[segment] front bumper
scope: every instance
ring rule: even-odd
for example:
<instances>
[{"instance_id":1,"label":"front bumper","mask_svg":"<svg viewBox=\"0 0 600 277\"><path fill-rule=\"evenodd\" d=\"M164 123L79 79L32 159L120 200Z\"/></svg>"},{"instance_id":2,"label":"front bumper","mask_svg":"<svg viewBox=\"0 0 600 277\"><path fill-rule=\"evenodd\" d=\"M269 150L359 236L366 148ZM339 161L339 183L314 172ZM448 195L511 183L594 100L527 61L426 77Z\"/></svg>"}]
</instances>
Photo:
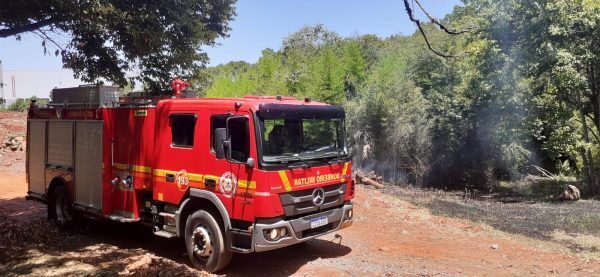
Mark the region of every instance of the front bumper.
<instances>
[{"instance_id":1,"label":"front bumper","mask_svg":"<svg viewBox=\"0 0 600 277\"><path fill-rule=\"evenodd\" d=\"M347 218L348 211L353 209L352 203L348 202L341 207L291 220L282 220L272 223L256 223L254 226L253 236L254 252L261 252L275 249L295 244L321 236L347 227L352 224L352 217ZM281 227L285 227L288 231L286 236L277 240L273 241L268 240L265 236L265 230ZM311 220L326 217L329 224L319 227L311 228Z\"/></svg>"}]
</instances>

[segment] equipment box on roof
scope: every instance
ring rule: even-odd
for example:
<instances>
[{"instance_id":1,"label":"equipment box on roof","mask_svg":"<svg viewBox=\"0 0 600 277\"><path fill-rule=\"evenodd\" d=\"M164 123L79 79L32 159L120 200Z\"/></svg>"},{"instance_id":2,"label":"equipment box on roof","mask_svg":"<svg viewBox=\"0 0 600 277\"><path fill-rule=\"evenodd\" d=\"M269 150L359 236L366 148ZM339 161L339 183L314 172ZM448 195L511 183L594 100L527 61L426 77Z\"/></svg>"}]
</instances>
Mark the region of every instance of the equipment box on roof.
<instances>
[{"instance_id":1,"label":"equipment box on roof","mask_svg":"<svg viewBox=\"0 0 600 277\"><path fill-rule=\"evenodd\" d=\"M82 107L89 107L110 106L117 105L119 100L118 88L116 87L97 85L87 85L83 86L68 88L57 88L52 90L50 106L59 106Z\"/></svg>"}]
</instances>

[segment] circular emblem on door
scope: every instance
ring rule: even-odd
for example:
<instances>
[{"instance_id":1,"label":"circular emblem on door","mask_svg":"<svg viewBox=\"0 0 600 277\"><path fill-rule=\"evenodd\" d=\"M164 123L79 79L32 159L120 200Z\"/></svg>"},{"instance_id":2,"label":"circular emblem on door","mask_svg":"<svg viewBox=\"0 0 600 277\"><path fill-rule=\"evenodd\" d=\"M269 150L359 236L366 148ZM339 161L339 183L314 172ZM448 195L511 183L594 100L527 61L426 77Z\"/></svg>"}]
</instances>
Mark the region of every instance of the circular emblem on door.
<instances>
[{"instance_id":1,"label":"circular emblem on door","mask_svg":"<svg viewBox=\"0 0 600 277\"><path fill-rule=\"evenodd\" d=\"M188 189L189 185L189 178L186 171L184 170L182 170L178 172L176 176L176 182L177 186L180 191L185 191Z\"/></svg>"},{"instance_id":2,"label":"circular emblem on door","mask_svg":"<svg viewBox=\"0 0 600 277\"><path fill-rule=\"evenodd\" d=\"M315 206L321 206L323 203L325 199L325 193L323 189L321 188L317 188L313 191L312 196L312 201Z\"/></svg>"},{"instance_id":3,"label":"circular emblem on door","mask_svg":"<svg viewBox=\"0 0 600 277\"><path fill-rule=\"evenodd\" d=\"M235 175L233 173L229 172L225 172L219 179L219 186L220 190L223 194L227 196L231 196L235 193L237 186L237 179Z\"/></svg>"}]
</instances>

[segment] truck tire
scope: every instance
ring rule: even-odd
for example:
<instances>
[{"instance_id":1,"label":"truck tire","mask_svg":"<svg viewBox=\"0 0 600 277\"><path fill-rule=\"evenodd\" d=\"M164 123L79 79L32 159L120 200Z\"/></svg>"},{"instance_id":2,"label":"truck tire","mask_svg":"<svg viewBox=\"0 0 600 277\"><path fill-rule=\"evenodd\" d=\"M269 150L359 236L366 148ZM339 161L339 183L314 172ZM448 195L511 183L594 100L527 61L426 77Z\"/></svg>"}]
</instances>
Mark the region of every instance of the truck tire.
<instances>
[{"instance_id":1,"label":"truck tire","mask_svg":"<svg viewBox=\"0 0 600 277\"><path fill-rule=\"evenodd\" d=\"M193 265L197 268L213 273L225 268L230 262L232 254L226 247L224 234L218 223L212 215L208 212L203 210L198 210L187 218L185 230L185 241L188 255Z\"/></svg>"},{"instance_id":2,"label":"truck tire","mask_svg":"<svg viewBox=\"0 0 600 277\"><path fill-rule=\"evenodd\" d=\"M54 212L54 223L58 226L62 228L66 227L71 223L73 219L73 215L70 201L69 201L66 186L58 186L53 192L52 204L52 208Z\"/></svg>"}]
</instances>

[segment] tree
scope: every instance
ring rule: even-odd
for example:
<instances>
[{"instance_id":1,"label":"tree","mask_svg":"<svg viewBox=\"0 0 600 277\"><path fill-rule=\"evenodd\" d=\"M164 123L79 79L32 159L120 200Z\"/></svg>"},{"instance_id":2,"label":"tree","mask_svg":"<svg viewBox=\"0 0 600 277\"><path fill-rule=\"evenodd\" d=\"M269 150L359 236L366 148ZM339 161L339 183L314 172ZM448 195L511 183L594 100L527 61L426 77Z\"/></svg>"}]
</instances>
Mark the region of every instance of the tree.
<instances>
[{"instance_id":1,"label":"tree","mask_svg":"<svg viewBox=\"0 0 600 277\"><path fill-rule=\"evenodd\" d=\"M426 177L429 171L431 152L430 126L427 111L428 104L420 90L410 79L410 61L414 58L414 54L405 52L407 40L403 38L398 40L394 39L379 53L378 63L374 64L365 81L361 86L358 97L346 102L350 146L354 149L356 165L375 170L386 177L389 181L411 183L417 185L426 185Z\"/></svg>"},{"instance_id":2,"label":"tree","mask_svg":"<svg viewBox=\"0 0 600 277\"><path fill-rule=\"evenodd\" d=\"M352 99L358 95L359 86L363 83L366 77L366 71L367 65L360 48L360 44L353 40L352 40L345 43L343 47L343 53L342 60L344 75L344 91L347 99Z\"/></svg>"},{"instance_id":3,"label":"tree","mask_svg":"<svg viewBox=\"0 0 600 277\"><path fill-rule=\"evenodd\" d=\"M600 151L598 78L600 6L598 1L582 0L573 1L525 0L464 0L465 5L457 8L445 18L431 23L420 23L420 29L410 36L396 35L383 39L370 35L342 38L320 26L304 27L284 40L280 51L266 49L257 64L245 64L242 71L234 64L208 69L214 81L208 90L219 95L255 93L270 94L274 91L300 98L308 96L315 100L344 105L346 110L349 146L357 166L376 171L392 182L405 182L451 189L473 189L489 191L504 181L518 180L530 173L531 165L541 166L553 173L576 174L588 186L584 193L591 196L600 189ZM473 32L462 32L441 28L443 24ZM441 57L429 48L441 53L452 57ZM422 43L424 34L431 44ZM421 8L419 1L414 7Z\"/></svg>"},{"instance_id":4,"label":"tree","mask_svg":"<svg viewBox=\"0 0 600 277\"><path fill-rule=\"evenodd\" d=\"M11 111L23 112L26 111L29 105L27 104L29 103L28 99L18 98L17 98L7 109Z\"/></svg>"},{"instance_id":5,"label":"tree","mask_svg":"<svg viewBox=\"0 0 600 277\"><path fill-rule=\"evenodd\" d=\"M512 98L506 98L496 104L506 106L520 106L526 111L524 123L527 127L526 132L532 136L543 153L542 157L555 167L561 167L567 161L573 161L590 193L600 194L600 158L598 154L600 150L600 80L597 76L600 71L600 3L596 1L581 0L573 1L525 0L511 1L465 0L465 7L457 10L455 14L476 21L481 31L470 35L470 47L477 53L484 54L481 50L488 49L486 55L470 55L479 58L472 63L478 65L479 72L485 77L478 80L482 87L498 84L502 91L517 91L522 97L520 103L509 102Z\"/></svg>"},{"instance_id":6,"label":"tree","mask_svg":"<svg viewBox=\"0 0 600 277\"><path fill-rule=\"evenodd\" d=\"M208 57L200 48L204 45L214 45L217 38L225 36L229 30L228 23L235 14L233 5L236 0L223 0L201 1L196 0L160 1L126 1L110 0L104 1L94 0L88 1L66 0L19 0L17 1L6 1L0 5L0 38L14 37L19 41L25 33L29 33L40 36L45 54L52 50L56 56L61 55L64 67L72 69L76 77L88 82L111 81L118 85L123 86L138 80L155 89L164 88L173 74L190 76L207 62ZM139 71L139 76L127 79L126 73Z\"/></svg>"}]
</instances>

